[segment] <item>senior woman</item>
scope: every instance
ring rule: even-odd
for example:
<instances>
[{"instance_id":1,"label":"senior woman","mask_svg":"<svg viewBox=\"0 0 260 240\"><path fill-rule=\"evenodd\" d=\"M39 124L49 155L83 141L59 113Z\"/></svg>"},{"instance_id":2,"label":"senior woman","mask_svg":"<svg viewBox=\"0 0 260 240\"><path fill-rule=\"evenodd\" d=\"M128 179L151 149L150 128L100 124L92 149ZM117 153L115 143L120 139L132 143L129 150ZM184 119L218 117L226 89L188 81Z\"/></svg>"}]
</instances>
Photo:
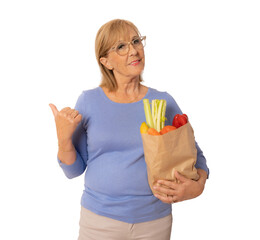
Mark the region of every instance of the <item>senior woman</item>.
<instances>
[{"instance_id":1,"label":"senior woman","mask_svg":"<svg viewBox=\"0 0 260 240\"><path fill-rule=\"evenodd\" d=\"M102 75L102 80L100 86L90 90L83 91L76 102L75 110L67 107L59 111L54 104L50 104L56 123L58 142L58 161L65 174L69 178L73 178L85 173L85 186L81 200L81 210L79 236L78 240L110 240L126 240L130 239L155 240L169 240L171 235L172 217L171 203L194 198L200 195L203 191L208 174L208 170L205 157L196 142L198 152L196 165L200 178L196 181L188 179L176 172L179 184L164 180L154 186L160 194L154 196L149 186L141 136L139 131L140 125L145 119L142 99L165 99L167 103L166 115L168 119L165 124L170 124L174 115L182 112L174 99L166 92L161 92L143 85L141 75L144 69L145 63L144 45L146 37L141 35L134 24L125 20L116 19L108 22L101 27L97 33L95 45L96 56Z\"/></svg>"}]
</instances>

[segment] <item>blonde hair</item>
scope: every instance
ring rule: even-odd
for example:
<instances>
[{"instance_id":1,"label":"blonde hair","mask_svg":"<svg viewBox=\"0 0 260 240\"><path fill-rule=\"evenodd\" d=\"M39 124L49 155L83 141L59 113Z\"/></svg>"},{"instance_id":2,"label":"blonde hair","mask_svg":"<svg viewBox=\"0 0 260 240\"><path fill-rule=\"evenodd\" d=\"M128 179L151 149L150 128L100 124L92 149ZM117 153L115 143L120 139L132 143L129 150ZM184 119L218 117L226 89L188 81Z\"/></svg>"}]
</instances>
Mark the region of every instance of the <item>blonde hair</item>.
<instances>
[{"instance_id":1,"label":"blonde hair","mask_svg":"<svg viewBox=\"0 0 260 240\"><path fill-rule=\"evenodd\" d=\"M130 27L140 36L141 36L139 31L135 25L131 22L126 20L119 19L115 19L108 22L101 26L101 27L97 33L95 43L95 52L97 61L101 71L102 77L101 84L98 86L108 88L109 91L116 91L118 86L114 75L112 70L110 70L103 65L100 61L101 56L102 57L106 57L108 53L108 52L115 43L123 36L127 36L128 32L128 27ZM139 82L142 82L142 76L139 76Z\"/></svg>"}]
</instances>

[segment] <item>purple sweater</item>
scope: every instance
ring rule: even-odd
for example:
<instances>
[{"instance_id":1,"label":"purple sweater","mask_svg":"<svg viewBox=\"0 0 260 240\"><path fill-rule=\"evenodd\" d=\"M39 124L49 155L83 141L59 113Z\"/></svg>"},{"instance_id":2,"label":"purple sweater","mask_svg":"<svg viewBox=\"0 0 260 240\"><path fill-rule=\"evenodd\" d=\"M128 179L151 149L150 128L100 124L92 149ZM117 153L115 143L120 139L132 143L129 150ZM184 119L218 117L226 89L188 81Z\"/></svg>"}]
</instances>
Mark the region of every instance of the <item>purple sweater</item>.
<instances>
[{"instance_id":1,"label":"purple sweater","mask_svg":"<svg viewBox=\"0 0 260 240\"><path fill-rule=\"evenodd\" d=\"M154 220L166 216L171 213L171 205L162 202L153 195L148 183L146 164L144 159L144 155L141 135L139 130L141 123L145 121L144 109L142 100L132 103L117 103L112 101L108 98L100 87L84 91L79 97L75 107L83 117L73 136L73 143L77 152L76 162L71 165L66 165L58 161L65 174L69 178L73 178L85 173L85 185L81 200L81 205L87 209L97 214L128 223L136 223ZM178 113L182 113L176 102L167 92L161 92L150 87L144 98L153 99L165 99L167 102L165 125L171 125L174 115ZM197 159L196 168L204 169L208 174L209 172L205 157L196 142L197 152Z\"/></svg>"}]
</instances>

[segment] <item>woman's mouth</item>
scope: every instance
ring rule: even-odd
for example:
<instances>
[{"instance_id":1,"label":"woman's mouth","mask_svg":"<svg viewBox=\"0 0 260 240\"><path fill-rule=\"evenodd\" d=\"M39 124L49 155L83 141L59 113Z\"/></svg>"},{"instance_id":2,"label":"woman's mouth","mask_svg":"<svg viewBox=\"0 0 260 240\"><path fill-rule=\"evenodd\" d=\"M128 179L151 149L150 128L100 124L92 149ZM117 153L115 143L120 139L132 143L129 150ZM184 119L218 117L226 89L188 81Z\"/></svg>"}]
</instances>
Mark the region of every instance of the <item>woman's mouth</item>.
<instances>
[{"instance_id":1,"label":"woman's mouth","mask_svg":"<svg viewBox=\"0 0 260 240\"><path fill-rule=\"evenodd\" d=\"M130 65L135 66L139 64L141 60L134 60L136 61L132 61L130 64Z\"/></svg>"}]
</instances>

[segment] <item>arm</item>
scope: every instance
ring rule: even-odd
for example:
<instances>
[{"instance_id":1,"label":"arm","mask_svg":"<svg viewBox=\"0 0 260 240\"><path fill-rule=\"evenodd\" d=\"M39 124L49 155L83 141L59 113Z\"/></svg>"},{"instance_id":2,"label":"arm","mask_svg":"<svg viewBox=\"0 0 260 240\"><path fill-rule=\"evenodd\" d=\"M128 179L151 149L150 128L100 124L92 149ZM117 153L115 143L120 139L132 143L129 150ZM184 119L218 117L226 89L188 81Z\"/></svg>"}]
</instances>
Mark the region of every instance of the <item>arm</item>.
<instances>
[{"instance_id":1,"label":"arm","mask_svg":"<svg viewBox=\"0 0 260 240\"><path fill-rule=\"evenodd\" d=\"M65 145L61 144L59 144L59 148L57 157L58 161L58 162L64 173L69 179L79 176L85 171L87 165L87 161L88 157L86 147L87 146L85 132L80 123L73 135L71 140L66 144Z\"/></svg>"},{"instance_id":2,"label":"arm","mask_svg":"<svg viewBox=\"0 0 260 240\"><path fill-rule=\"evenodd\" d=\"M59 159L61 163L68 165L72 165L76 160L76 156L77 154L74 146L71 139L66 142L59 142L58 155L57 153L58 159Z\"/></svg>"},{"instance_id":3,"label":"arm","mask_svg":"<svg viewBox=\"0 0 260 240\"><path fill-rule=\"evenodd\" d=\"M87 155L86 152L86 133L82 126L82 115L76 110L68 108L65 108L60 111L59 112L54 104L50 104L55 120L57 132L58 144L59 146L57 158L59 163L65 174L69 178L73 178L78 176L82 174L86 168ZM80 98L79 98L75 108L78 108L80 105ZM85 148L81 149L83 145Z\"/></svg>"},{"instance_id":4,"label":"arm","mask_svg":"<svg viewBox=\"0 0 260 240\"><path fill-rule=\"evenodd\" d=\"M203 192L207 178L208 178L208 175L206 171L202 169L197 169L197 171L200 177L199 178L197 181L198 182L200 187L199 188L197 195L198 197Z\"/></svg>"},{"instance_id":5,"label":"arm","mask_svg":"<svg viewBox=\"0 0 260 240\"><path fill-rule=\"evenodd\" d=\"M78 176L82 174L85 170L87 166L88 155L87 152L87 136L86 131L83 126L83 122L81 122L77 127L73 134L72 138L68 145L67 146L68 148L59 147L58 157L58 161L65 175L70 179ZM64 162L65 158L66 159L73 162Z\"/></svg>"},{"instance_id":6,"label":"arm","mask_svg":"<svg viewBox=\"0 0 260 240\"><path fill-rule=\"evenodd\" d=\"M195 143L197 150L197 160L195 166L199 175L199 179L197 181L186 178L176 171L175 176L178 181L178 183L170 181L162 180L158 180L154 185L154 189L158 192L161 194L156 194L155 196L165 203L169 203L178 202L198 197L200 195L201 195L204 189L206 180L209 174L209 170L206 163L206 159L204 156L202 151L196 141ZM182 112L175 100L169 94L167 97L167 108L166 113L168 113L168 124L170 124L175 114L182 114Z\"/></svg>"},{"instance_id":7,"label":"arm","mask_svg":"<svg viewBox=\"0 0 260 240\"><path fill-rule=\"evenodd\" d=\"M176 171L175 176L178 181L178 183L170 181L162 180L158 180L156 184L154 185L154 189L161 193L154 196L166 203L174 203L195 198L199 196L203 193L205 185L207 179L209 174L209 170L206 164L206 160L202 152L197 143L196 142L197 152L197 159L196 166L199 177L197 181L186 178Z\"/></svg>"},{"instance_id":8,"label":"arm","mask_svg":"<svg viewBox=\"0 0 260 240\"><path fill-rule=\"evenodd\" d=\"M70 165L74 163L76 159L76 154L75 149L72 143L72 136L78 125L81 121L82 117L80 113L77 111L68 107L64 108L60 111L59 112L55 105L51 104L50 105L51 109L53 113L55 120L56 128L57 132L58 144L59 148L58 152L58 156L61 162L65 164Z\"/></svg>"},{"instance_id":9,"label":"arm","mask_svg":"<svg viewBox=\"0 0 260 240\"><path fill-rule=\"evenodd\" d=\"M176 171L175 176L179 183L174 182L165 180L158 180L156 185L155 183L154 188L154 189L159 192L161 193L159 194L155 194L155 197L166 203L174 203L195 198L202 194L203 190L204 190L205 184L207 178L207 174L205 170L201 169L198 169L199 178L197 181L186 178Z\"/></svg>"},{"instance_id":10,"label":"arm","mask_svg":"<svg viewBox=\"0 0 260 240\"><path fill-rule=\"evenodd\" d=\"M206 162L206 159L201 149L197 143L196 141L195 143L197 150L197 158L195 166L197 169L201 169L205 171L208 179L209 175L209 169Z\"/></svg>"}]
</instances>

